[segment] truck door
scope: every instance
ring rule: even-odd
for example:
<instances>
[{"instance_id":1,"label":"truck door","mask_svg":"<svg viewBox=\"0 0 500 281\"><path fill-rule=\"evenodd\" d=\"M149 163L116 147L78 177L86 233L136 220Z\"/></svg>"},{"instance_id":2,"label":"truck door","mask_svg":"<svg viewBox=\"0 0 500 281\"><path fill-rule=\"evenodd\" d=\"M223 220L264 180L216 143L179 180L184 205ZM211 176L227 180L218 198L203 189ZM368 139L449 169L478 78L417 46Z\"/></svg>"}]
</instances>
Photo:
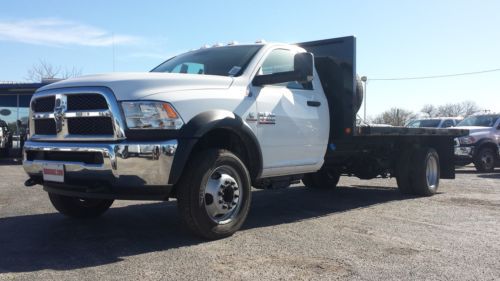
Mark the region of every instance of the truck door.
<instances>
[{"instance_id":1,"label":"truck door","mask_svg":"<svg viewBox=\"0 0 500 281\"><path fill-rule=\"evenodd\" d=\"M320 84L316 78L312 83L301 84L297 82L292 82L273 85L267 85L260 87L253 87L253 91L256 95L257 117L257 130L263 156L263 176L274 176L287 174L304 173L318 170L322 165L328 139L329 126L328 107L326 99L323 94ZM293 70L294 56L296 52L288 49L273 49L265 58L257 74L269 74Z\"/></svg>"}]
</instances>

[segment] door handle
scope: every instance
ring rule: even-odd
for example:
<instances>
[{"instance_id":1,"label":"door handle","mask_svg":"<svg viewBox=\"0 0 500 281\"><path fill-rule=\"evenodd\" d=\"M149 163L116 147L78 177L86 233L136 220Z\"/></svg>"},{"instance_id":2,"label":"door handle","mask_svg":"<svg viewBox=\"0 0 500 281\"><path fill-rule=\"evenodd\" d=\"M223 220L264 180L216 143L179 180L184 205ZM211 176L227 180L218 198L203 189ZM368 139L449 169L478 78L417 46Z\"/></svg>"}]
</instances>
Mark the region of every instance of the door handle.
<instances>
[{"instance_id":1,"label":"door handle","mask_svg":"<svg viewBox=\"0 0 500 281\"><path fill-rule=\"evenodd\" d=\"M317 101L307 101L307 105L310 106L315 107L319 107L321 104L321 102Z\"/></svg>"}]
</instances>

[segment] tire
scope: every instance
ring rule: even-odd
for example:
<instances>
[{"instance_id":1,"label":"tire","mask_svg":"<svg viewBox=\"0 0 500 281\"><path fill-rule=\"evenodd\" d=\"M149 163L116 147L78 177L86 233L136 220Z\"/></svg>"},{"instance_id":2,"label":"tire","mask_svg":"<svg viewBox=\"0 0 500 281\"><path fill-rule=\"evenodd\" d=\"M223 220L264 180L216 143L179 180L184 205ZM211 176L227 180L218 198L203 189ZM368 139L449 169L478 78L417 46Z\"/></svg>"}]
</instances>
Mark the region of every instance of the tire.
<instances>
[{"instance_id":1,"label":"tire","mask_svg":"<svg viewBox=\"0 0 500 281\"><path fill-rule=\"evenodd\" d=\"M354 101L353 105L354 113L357 113L359 110L362 104L364 97L364 89L360 78L357 74L356 79L356 84Z\"/></svg>"},{"instance_id":2,"label":"tire","mask_svg":"<svg viewBox=\"0 0 500 281\"><path fill-rule=\"evenodd\" d=\"M396 164L395 170L396 172L396 179L399 191L403 194L425 196L430 196L436 193L439 185L440 173L439 157L436 151L431 148L420 148L412 152L410 151L402 151Z\"/></svg>"},{"instance_id":3,"label":"tire","mask_svg":"<svg viewBox=\"0 0 500 281\"><path fill-rule=\"evenodd\" d=\"M396 164L395 170L396 172L396 178L398 189L402 194L408 195L414 193L411 185L410 170L410 164L411 150L403 150L400 155Z\"/></svg>"},{"instance_id":4,"label":"tire","mask_svg":"<svg viewBox=\"0 0 500 281\"><path fill-rule=\"evenodd\" d=\"M53 193L49 193L49 198L52 204L58 212L66 216L74 218L95 218L101 215L110 208L114 200L106 199L84 199L73 197L66 196Z\"/></svg>"},{"instance_id":5,"label":"tire","mask_svg":"<svg viewBox=\"0 0 500 281\"><path fill-rule=\"evenodd\" d=\"M413 194L421 196L431 196L435 194L439 186L440 174L440 170L439 157L437 153L434 149L430 148L421 148L414 151L412 158L413 168L410 175L410 183Z\"/></svg>"},{"instance_id":6,"label":"tire","mask_svg":"<svg viewBox=\"0 0 500 281\"><path fill-rule=\"evenodd\" d=\"M241 228L249 212L251 200L251 182L249 173L245 165L236 155L229 151L217 149L209 149L200 152L191 159L186 168L187 169L177 187L178 210L183 224L196 235L209 240L221 239L232 235Z\"/></svg>"},{"instance_id":7,"label":"tire","mask_svg":"<svg viewBox=\"0 0 500 281\"><path fill-rule=\"evenodd\" d=\"M483 147L479 149L480 150L476 154L473 162L477 171L482 172L493 172L495 167L495 162L496 158L495 156L495 152L492 148L488 147Z\"/></svg>"},{"instance_id":8,"label":"tire","mask_svg":"<svg viewBox=\"0 0 500 281\"><path fill-rule=\"evenodd\" d=\"M336 188L340 178L341 173L334 169L322 167L318 172L304 175L302 181L305 186L309 188L325 189L332 188Z\"/></svg>"}]
</instances>

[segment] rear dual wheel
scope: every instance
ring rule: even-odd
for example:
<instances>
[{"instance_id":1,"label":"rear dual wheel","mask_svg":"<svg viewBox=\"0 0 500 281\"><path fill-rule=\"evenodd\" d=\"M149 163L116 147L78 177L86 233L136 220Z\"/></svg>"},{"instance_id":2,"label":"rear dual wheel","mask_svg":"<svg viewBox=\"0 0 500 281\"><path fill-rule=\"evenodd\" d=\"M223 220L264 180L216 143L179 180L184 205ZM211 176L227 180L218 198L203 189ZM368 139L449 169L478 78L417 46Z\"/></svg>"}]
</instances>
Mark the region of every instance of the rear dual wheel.
<instances>
[{"instance_id":1,"label":"rear dual wheel","mask_svg":"<svg viewBox=\"0 0 500 281\"><path fill-rule=\"evenodd\" d=\"M340 178L341 173L336 170L332 168L322 167L318 172L312 173L304 175L302 181L305 186L309 188L327 189L328 188L336 188Z\"/></svg>"},{"instance_id":2,"label":"rear dual wheel","mask_svg":"<svg viewBox=\"0 0 500 281\"><path fill-rule=\"evenodd\" d=\"M431 148L421 148L413 151L414 152L404 151L401 154L396 167L396 177L399 190L404 194L410 194L424 196L430 196L436 193L439 186L440 174L439 156L435 150Z\"/></svg>"}]
</instances>

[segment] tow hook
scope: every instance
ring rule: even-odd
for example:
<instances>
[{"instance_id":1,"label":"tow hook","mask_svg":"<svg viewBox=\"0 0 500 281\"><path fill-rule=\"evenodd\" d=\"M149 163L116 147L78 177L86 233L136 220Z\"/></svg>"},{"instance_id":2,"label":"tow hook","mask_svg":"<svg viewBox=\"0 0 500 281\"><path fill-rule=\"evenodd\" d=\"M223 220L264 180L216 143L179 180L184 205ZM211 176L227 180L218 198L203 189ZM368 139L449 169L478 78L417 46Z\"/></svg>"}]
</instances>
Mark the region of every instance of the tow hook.
<instances>
[{"instance_id":1,"label":"tow hook","mask_svg":"<svg viewBox=\"0 0 500 281\"><path fill-rule=\"evenodd\" d=\"M29 179L25 181L24 185L27 187L30 187L38 184L34 179L30 178Z\"/></svg>"}]
</instances>

